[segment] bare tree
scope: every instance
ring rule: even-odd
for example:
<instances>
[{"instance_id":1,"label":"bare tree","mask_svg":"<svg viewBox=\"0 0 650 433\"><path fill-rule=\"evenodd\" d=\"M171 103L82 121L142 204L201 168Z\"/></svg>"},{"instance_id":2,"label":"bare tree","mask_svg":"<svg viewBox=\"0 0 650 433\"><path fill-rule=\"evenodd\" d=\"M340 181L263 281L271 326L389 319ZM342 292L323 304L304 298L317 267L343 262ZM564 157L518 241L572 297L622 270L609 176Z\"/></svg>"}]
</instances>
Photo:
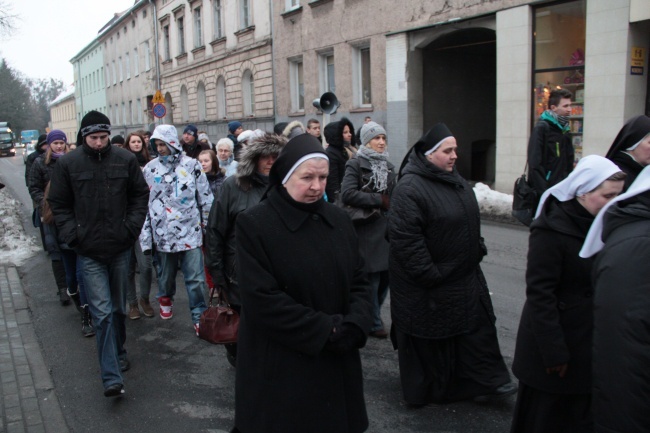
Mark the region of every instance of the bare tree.
<instances>
[{"instance_id":1,"label":"bare tree","mask_svg":"<svg viewBox=\"0 0 650 433\"><path fill-rule=\"evenodd\" d=\"M5 0L0 0L0 38L8 37L15 32L17 28L16 21L19 19L17 15L13 14L12 11L11 6L4 1Z\"/></svg>"}]
</instances>

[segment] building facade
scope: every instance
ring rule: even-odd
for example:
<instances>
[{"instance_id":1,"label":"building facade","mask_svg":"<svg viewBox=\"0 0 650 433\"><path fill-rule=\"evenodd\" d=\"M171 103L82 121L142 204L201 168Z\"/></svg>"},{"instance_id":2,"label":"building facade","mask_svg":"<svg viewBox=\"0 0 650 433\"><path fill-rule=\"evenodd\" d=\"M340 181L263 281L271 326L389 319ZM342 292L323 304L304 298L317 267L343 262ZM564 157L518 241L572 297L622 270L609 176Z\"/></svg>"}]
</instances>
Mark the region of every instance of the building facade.
<instances>
[{"instance_id":1,"label":"building facade","mask_svg":"<svg viewBox=\"0 0 650 433\"><path fill-rule=\"evenodd\" d=\"M71 90L60 95L53 101L49 104L50 116L50 129L57 129L63 131L67 137L68 143L75 143L78 131L77 114L77 109L74 90Z\"/></svg>"},{"instance_id":2,"label":"building facade","mask_svg":"<svg viewBox=\"0 0 650 433\"><path fill-rule=\"evenodd\" d=\"M92 110L96 110L107 114L107 107L104 74L103 71L103 54L102 45L97 37L85 47L74 57L69 61L73 64L76 111L76 117L80 121L86 113Z\"/></svg>"},{"instance_id":3,"label":"building facade","mask_svg":"<svg viewBox=\"0 0 650 433\"><path fill-rule=\"evenodd\" d=\"M269 6L271 2L263 0L157 0L158 52L161 69L161 89L164 96L167 114L163 122L176 124L181 130L187 123L193 123L201 130L205 130L214 142L228 134L227 123L233 120L240 120L246 129L257 129L272 130L274 122L272 42L272 18Z\"/></svg>"},{"instance_id":4,"label":"building facade","mask_svg":"<svg viewBox=\"0 0 650 433\"><path fill-rule=\"evenodd\" d=\"M358 128L366 115L385 125L388 132L390 154L394 163L399 164L407 151L427 129L442 120L456 135L459 145L458 169L467 179L486 183L502 191L511 192L514 180L524 170L528 138L535 121L546 106L547 92L559 86L573 91L575 103L571 121L571 134L577 155L604 154L626 119L649 111L648 84L648 50L650 46L650 0L579 0L557 1L490 0L404 1L398 5L388 0L364 1L334 0L286 0L274 2L274 53L277 120L306 120L320 115L310 102L326 91L334 91L342 105L331 121L347 115Z\"/></svg>"},{"instance_id":5,"label":"building facade","mask_svg":"<svg viewBox=\"0 0 650 433\"><path fill-rule=\"evenodd\" d=\"M111 120L114 134L126 135L136 130L147 129L155 121L151 111L153 96L158 86L156 70L153 6L146 0L140 0L127 10L116 15L101 31L99 39L104 55L103 71L107 106L107 115Z\"/></svg>"}]
</instances>

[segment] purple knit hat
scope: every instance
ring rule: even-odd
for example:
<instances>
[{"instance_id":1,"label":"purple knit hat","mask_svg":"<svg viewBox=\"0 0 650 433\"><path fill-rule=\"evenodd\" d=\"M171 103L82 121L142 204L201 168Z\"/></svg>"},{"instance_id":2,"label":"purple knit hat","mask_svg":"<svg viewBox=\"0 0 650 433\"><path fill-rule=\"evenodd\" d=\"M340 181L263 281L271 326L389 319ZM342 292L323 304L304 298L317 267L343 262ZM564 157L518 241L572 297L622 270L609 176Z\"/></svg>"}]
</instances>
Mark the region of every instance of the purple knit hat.
<instances>
[{"instance_id":1,"label":"purple knit hat","mask_svg":"<svg viewBox=\"0 0 650 433\"><path fill-rule=\"evenodd\" d=\"M66 144L68 143L66 134L62 131L57 129L50 131L47 135L47 144L49 145L55 141L60 140L64 141Z\"/></svg>"}]
</instances>

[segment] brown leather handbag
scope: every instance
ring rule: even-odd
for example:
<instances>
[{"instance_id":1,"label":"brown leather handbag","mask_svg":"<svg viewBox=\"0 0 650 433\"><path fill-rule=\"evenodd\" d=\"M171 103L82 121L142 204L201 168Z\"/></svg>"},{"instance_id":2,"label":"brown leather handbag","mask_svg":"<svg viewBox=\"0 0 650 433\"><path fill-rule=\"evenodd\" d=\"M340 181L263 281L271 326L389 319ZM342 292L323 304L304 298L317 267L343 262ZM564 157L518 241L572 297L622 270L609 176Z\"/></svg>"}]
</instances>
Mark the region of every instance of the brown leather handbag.
<instances>
[{"instance_id":1,"label":"brown leather handbag","mask_svg":"<svg viewBox=\"0 0 650 433\"><path fill-rule=\"evenodd\" d=\"M213 344L223 344L236 343L238 336L238 330L240 318L238 312L231 308L223 291L216 288L211 288L208 309L203 312L200 318L199 324L199 338L204 340Z\"/></svg>"}]
</instances>

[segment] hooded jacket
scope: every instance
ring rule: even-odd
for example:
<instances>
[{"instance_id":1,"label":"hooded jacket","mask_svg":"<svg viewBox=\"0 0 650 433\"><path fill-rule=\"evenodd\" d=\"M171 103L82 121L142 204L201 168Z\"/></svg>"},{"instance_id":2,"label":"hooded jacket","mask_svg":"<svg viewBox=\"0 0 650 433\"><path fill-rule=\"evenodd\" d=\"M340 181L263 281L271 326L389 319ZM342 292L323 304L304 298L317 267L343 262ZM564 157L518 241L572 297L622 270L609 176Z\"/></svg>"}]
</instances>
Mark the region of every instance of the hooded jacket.
<instances>
[{"instance_id":1,"label":"hooded jacket","mask_svg":"<svg viewBox=\"0 0 650 433\"><path fill-rule=\"evenodd\" d=\"M625 151L646 137L650 132L650 117L642 115L631 118L627 121L620 131L607 152L606 157L617 164L627 175L625 182L623 191L627 190L637 177L644 167Z\"/></svg>"},{"instance_id":2,"label":"hooded jacket","mask_svg":"<svg viewBox=\"0 0 650 433\"><path fill-rule=\"evenodd\" d=\"M268 185L268 178L257 173L257 163L262 156L278 155L286 142L286 138L267 133L248 144L243 150L238 163L236 175L228 177L221 186L217 202L211 209L206 230L206 265L210 272L214 282L226 290L230 303L239 304L239 291L237 285L235 254L236 243L235 236L235 222L239 214L245 210L259 203Z\"/></svg>"},{"instance_id":3,"label":"hooded jacket","mask_svg":"<svg viewBox=\"0 0 650 433\"><path fill-rule=\"evenodd\" d=\"M343 141L343 129L348 126L352 137L351 140L354 140L354 126L345 116L341 120L327 124L324 130L325 138L328 144L326 152L330 162L329 171L326 188L327 198L329 202L334 202L340 192L345 172L345 165L350 157Z\"/></svg>"},{"instance_id":4,"label":"hooded jacket","mask_svg":"<svg viewBox=\"0 0 650 433\"><path fill-rule=\"evenodd\" d=\"M148 189L135 155L130 151L109 145L98 151L92 149L83 139L81 146L59 158L52 174L50 192L48 199L59 233L59 237L79 254L100 262L107 263L117 254L132 247L140 234L147 210Z\"/></svg>"},{"instance_id":5,"label":"hooded jacket","mask_svg":"<svg viewBox=\"0 0 650 433\"><path fill-rule=\"evenodd\" d=\"M594 267L594 293L593 376L593 390L592 399L595 429L596 433L638 433L647 432L650 425L650 412L647 407L650 396L650 377L648 370L650 359L649 329L650 325L650 292L648 284L650 273L648 262L650 255L650 199L639 195L642 201L621 208L618 204L610 208L605 215L602 239L606 244L598 255Z\"/></svg>"},{"instance_id":6,"label":"hooded jacket","mask_svg":"<svg viewBox=\"0 0 650 433\"><path fill-rule=\"evenodd\" d=\"M416 337L438 339L471 333L475 331L484 307L494 324L495 319L486 281L478 263L487 252L480 234L480 219L478 203L471 187L458 173L456 169L451 172L444 171L427 161L421 151L411 151L391 196L391 209L389 213L389 262L391 297L391 311L394 326L403 333Z\"/></svg>"},{"instance_id":7,"label":"hooded jacket","mask_svg":"<svg viewBox=\"0 0 650 433\"><path fill-rule=\"evenodd\" d=\"M178 139L176 128L171 125L159 125L153 133L151 140L160 140L166 143L169 148L173 150L173 154L168 156L159 156L147 164L143 170L144 178L150 189L148 213L140 237L140 243L143 251L151 250L154 244L159 252L170 253L190 250L202 246L203 231L213 200L213 196L206 176L202 171L200 163L196 160L185 155Z\"/></svg>"}]
</instances>

